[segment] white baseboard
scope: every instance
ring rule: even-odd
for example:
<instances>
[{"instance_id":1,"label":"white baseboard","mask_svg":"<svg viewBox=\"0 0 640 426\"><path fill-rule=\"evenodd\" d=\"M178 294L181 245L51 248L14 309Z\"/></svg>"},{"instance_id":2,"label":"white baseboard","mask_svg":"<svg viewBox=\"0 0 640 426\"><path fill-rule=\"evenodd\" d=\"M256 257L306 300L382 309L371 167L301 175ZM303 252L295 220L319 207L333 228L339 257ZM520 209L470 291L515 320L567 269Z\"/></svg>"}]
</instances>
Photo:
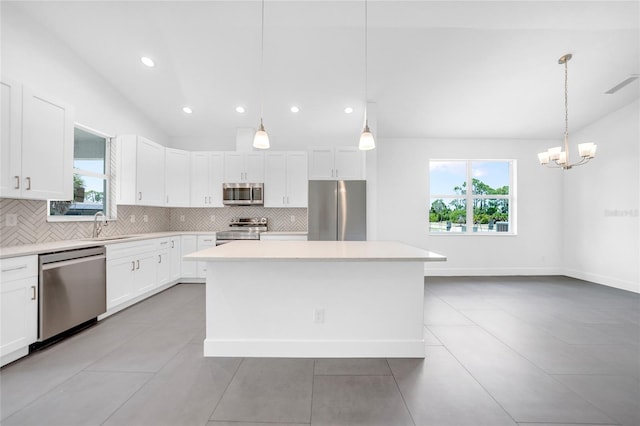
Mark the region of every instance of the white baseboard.
<instances>
[{"instance_id":1,"label":"white baseboard","mask_svg":"<svg viewBox=\"0 0 640 426\"><path fill-rule=\"evenodd\" d=\"M425 347L424 340L268 340L254 339L232 340L204 339L204 357L283 357L288 358L292 357L299 358L425 358Z\"/></svg>"},{"instance_id":2,"label":"white baseboard","mask_svg":"<svg viewBox=\"0 0 640 426\"><path fill-rule=\"evenodd\" d=\"M547 275L563 275L564 273L562 269L554 267L503 267L497 268L493 267L489 268L433 268L427 263L425 266L424 275L427 276L509 276L522 275L526 276Z\"/></svg>"},{"instance_id":3,"label":"white baseboard","mask_svg":"<svg viewBox=\"0 0 640 426\"><path fill-rule=\"evenodd\" d=\"M617 278L604 275L564 268L563 274L569 277L583 280L603 285L628 291L636 293L640 293L640 283L624 280L617 279Z\"/></svg>"}]
</instances>

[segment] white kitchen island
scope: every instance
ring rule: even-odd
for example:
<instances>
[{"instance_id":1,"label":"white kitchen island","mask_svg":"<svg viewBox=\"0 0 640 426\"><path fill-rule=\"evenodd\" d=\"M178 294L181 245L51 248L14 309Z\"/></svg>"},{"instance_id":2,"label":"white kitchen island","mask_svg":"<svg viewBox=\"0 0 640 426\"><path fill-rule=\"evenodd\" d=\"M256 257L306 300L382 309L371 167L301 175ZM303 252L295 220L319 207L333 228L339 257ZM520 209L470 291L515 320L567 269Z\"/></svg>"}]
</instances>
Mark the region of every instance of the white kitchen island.
<instances>
[{"instance_id":1,"label":"white kitchen island","mask_svg":"<svg viewBox=\"0 0 640 426\"><path fill-rule=\"evenodd\" d=\"M423 317L424 285L424 262L445 261L444 256L398 242L386 241L236 241L187 255L184 260L207 261L206 282L206 337L204 343L204 356L266 357L424 357Z\"/></svg>"}]
</instances>

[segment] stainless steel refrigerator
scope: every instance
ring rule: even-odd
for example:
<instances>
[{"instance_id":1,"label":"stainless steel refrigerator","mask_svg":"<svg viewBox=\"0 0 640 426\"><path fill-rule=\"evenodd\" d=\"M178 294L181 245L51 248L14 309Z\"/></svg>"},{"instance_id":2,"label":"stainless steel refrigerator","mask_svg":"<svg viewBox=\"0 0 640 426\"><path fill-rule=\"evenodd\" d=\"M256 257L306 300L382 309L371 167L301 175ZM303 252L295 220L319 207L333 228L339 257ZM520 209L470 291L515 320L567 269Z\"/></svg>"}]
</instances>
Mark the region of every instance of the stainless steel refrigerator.
<instances>
[{"instance_id":1,"label":"stainless steel refrigerator","mask_svg":"<svg viewBox=\"0 0 640 426\"><path fill-rule=\"evenodd\" d=\"M317 241L366 241L366 181L362 180L354 181L344 181L312 180L309 183L308 202L308 240Z\"/></svg>"}]
</instances>

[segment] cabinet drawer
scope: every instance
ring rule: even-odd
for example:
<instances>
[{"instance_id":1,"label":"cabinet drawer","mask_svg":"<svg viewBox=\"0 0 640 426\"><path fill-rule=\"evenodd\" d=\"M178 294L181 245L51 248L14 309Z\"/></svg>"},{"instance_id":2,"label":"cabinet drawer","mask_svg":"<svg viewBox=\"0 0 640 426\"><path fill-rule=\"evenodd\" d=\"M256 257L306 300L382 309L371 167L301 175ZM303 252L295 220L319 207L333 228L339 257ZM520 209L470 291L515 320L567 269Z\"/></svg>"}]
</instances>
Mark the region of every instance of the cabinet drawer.
<instances>
[{"instance_id":1,"label":"cabinet drawer","mask_svg":"<svg viewBox=\"0 0 640 426\"><path fill-rule=\"evenodd\" d=\"M203 247L215 246L216 242L216 234L212 234L208 235L198 235L198 248L199 250L202 246Z\"/></svg>"},{"instance_id":2,"label":"cabinet drawer","mask_svg":"<svg viewBox=\"0 0 640 426\"><path fill-rule=\"evenodd\" d=\"M9 281L18 280L24 278L36 276L38 275L38 257L35 255L31 256L27 256L3 259L0 260L0 281L4 283Z\"/></svg>"},{"instance_id":3,"label":"cabinet drawer","mask_svg":"<svg viewBox=\"0 0 640 426\"><path fill-rule=\"evenodd\" d=\"M133 256L150 251L154 251L158 249L159 244L157 239L151 239L149 240L138 241L118 244L110 244L106 246L107 256L107 260L116 259L129 256Z\"/></svg>"}]
</instances>

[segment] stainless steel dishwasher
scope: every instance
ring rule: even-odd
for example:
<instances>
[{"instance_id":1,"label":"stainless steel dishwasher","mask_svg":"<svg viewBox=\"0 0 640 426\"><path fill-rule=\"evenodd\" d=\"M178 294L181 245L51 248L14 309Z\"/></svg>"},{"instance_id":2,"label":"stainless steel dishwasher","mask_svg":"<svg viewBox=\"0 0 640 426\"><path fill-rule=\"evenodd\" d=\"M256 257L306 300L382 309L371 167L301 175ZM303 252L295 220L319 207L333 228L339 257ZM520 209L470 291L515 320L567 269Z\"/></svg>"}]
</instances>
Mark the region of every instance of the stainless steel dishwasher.
<instances>
[{"instance_id":1,"label":"stainless steel dishwasher","mask_svg":"<svg viewBox=\"0 0 640 426\"><path fill-rule=\"evenodd\" d=\"M96 319L98 315L106 312L106 261L105 248L103 246L39 255L40 274L39 279L39 317L38 342L42 342L50 338L89 321Z\"/></svg>"}]
</instances>

